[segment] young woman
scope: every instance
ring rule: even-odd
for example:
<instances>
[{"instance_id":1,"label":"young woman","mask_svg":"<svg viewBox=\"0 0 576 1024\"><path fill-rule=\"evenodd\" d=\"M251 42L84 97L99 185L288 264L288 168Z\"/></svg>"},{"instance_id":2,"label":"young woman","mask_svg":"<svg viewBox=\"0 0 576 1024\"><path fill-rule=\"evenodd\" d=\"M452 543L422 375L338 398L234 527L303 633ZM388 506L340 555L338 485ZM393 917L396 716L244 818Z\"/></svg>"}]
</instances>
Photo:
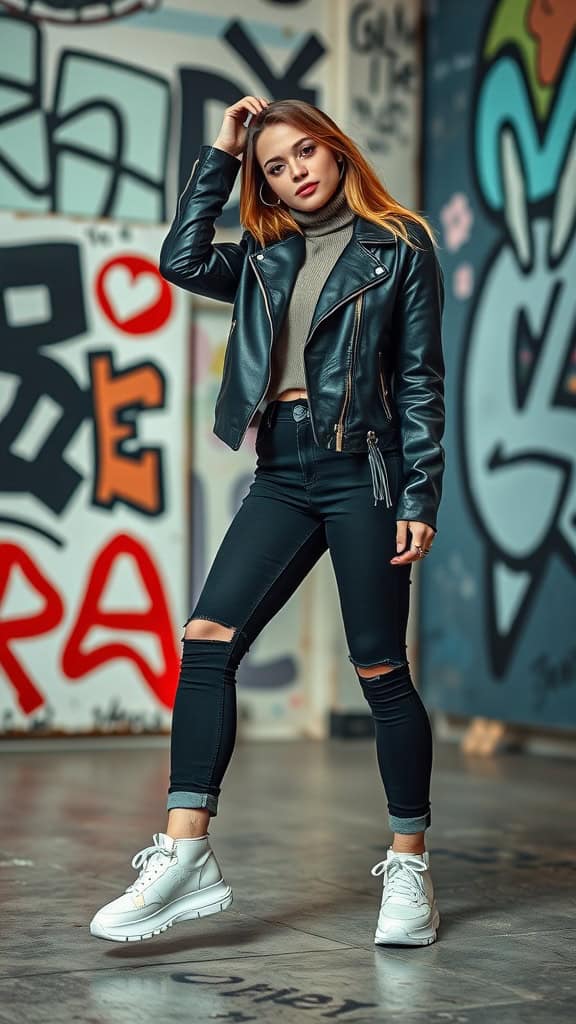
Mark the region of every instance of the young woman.
<instances>
[{"instance_id":1,"label":"young woman","mask_svg":"<svg viewBox=\"0 0 576 1024\"><path fill-rule=\"evenodd\" d=\"M350 658L375 722L377 761L388 803L388 825L395 835L384 859L371 869L385 878L374 942L425 945L436 940L439 919L424 836L431 823L429 795L433 737L427 712L411 680L406 643L411 563L429 553L433 543L444 468L444 369L441 334L444 288L432 233L423 217L394 201L352 140L322 111L306 102L247 96L227 109L214 145L202 146L161 251L160 270L167 279L189 291L234 304L213 431L236 451L250 425L257 425L255 477L220 545L196 605L184 626L182 665L173 712L167 827L131 861L141 872L124 894L97 912L90 926L93 935L117 941L147 939L177 922L222 911L233 901L209 842L208 822L217 812L220 785L232 754L236 733L236 671L243 655L327 549L335 572ZM213 244L215 225L242 165L240 219L245 228L240 242Z\"/></svg>"}]
</instances>

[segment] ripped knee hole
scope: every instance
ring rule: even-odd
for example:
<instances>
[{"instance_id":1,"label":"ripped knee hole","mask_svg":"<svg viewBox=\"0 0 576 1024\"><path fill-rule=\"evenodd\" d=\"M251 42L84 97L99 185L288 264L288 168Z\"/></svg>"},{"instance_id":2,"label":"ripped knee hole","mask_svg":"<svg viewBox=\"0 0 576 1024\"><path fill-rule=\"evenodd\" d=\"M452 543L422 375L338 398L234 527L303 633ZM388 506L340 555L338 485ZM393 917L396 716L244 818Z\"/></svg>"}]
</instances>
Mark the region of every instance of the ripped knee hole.
<instances>
[{"instance_id":1,"label":"ripped knee hole","mask_svg":"<svg viewBox=\"0 0 576 1024\"><path fill-rule=\"evenodd\" d=\"M181 639L195 639L221 641L227 642L233 639L237 631L237 627L230 627L210 619L199 618L189 620L185 627L184 635Z\"/></svg>"},{"instance_id":2,"label":"ripped knee hole","mask_svg":"<svg viewBox=\"0 0 576 1024\"><path fill-rule=\"evenodd\" d=\"M357 674L364 678L370 678L391 672L405 664L407 662L395 663L386 662L388 663L367 667L359 666L355 666Z\"/></svg>"}]
</instances>

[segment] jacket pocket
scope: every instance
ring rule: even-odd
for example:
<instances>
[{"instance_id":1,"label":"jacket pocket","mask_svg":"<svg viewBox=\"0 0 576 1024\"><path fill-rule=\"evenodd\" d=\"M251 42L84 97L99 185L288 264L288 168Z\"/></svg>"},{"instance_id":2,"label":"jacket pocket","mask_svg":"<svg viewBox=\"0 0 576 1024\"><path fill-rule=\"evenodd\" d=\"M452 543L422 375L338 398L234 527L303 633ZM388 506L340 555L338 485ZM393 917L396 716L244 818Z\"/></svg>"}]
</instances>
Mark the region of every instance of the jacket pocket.
<instances>
[{"instance_id":1,"label":"jacket pocket","mask_svg":"<svg viewBox=\"0 0 576 1024\"><path fill-rule=\"evenodd\" d=\"M378 391L387 419L392 421L392 414L388 398L389 392L386 384L385 377L382 367L382 354L380 350L378 353Z\"/></svg>"}]
</instances>

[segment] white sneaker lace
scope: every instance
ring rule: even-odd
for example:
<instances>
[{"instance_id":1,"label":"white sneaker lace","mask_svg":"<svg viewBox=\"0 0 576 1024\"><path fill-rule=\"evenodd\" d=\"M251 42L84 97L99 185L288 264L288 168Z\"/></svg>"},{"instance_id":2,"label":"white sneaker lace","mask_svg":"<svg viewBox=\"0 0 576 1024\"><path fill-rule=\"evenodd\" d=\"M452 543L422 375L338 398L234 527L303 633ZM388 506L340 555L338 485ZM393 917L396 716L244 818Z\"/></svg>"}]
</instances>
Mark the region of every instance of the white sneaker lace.
<instances>
[{"instance_id":1,"label":"white sneaker lace","mask_svg":"<svg viewBox=\"0 0 576 1024\"><path fill-rule=\"evenodd\" d=\"M371 870L371 874L377 876L384 873L383 903L392 896L399 897L398 902L407 903L417 903L420 896L425 895L425 890L421 875L427 868L426 863L417 857L413 859L400 859L383 860L374 865Z\"/></svg>"},{"instance_id":2,"label":"white sneaker lace","mask_svg":"<svg viewBox=\"0 0 576 1024\"><path fill-rule=\"evenodd\" d=\"M141 868L139 876L133 883L126 888L124 892L140 891L155 878L162 874L165 867L163 860L164 856L171 859L173 855L172 851L160 845L160 834L154 834L154 845L146 847L136 853L131 862L133 868L137 869Z\"/></svg>"}]
</instances>

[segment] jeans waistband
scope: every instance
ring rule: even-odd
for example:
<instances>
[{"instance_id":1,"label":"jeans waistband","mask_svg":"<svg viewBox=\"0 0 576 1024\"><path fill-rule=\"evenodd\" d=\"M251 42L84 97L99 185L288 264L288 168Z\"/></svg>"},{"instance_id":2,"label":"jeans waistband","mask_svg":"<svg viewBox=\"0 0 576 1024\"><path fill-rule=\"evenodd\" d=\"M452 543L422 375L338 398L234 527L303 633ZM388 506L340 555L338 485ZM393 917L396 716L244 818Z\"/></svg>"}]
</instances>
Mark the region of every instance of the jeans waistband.
<instances>
[{"instance_id":1,"label":"jeans waistband","mask_svg":"<svg viewBox=\"0 0 576 1024\"><path fill-rule=\"evenodd\" d=\"M392 507L392 501L385 458L376 441L374 436L367 437L367 453L372 479L374 502L375 506L379 500L385 500L387 507ZM264 412L263 423L269 427L277 420L290 420L298 422L306 418L310 419L309 403L307 399L299 398L291 400L281 400L276 399L269 403ZM375 434L372 430L370 434Z\"/></svg>"},{"instance_id":2,"label":"jeans waistband","mask_svg":"<svg viewBox=\"0 0 576 1024\"><path fill-rule=\"evenodd\" d=\"M309 404L307 399L299 398L290 400L274 400L269 403L264 412L264 417L268 426L272 425L275 420L291 420L297 422L305 418L310 418Z\"/></svg>"},{"instance_id":3,"label":"jeans waistband","mask_svg":"<svg viewBox=\"0 0 576 1024\"><path fill-rule=\"evenodd\" d=\"M264 412L264 416L269 427L276 420L292 420L297 422L305 418L310 418L310 413L308 400L303 398L298 398L290 400L274 400L269 403Z\"/></svg>"}]
</instances>

